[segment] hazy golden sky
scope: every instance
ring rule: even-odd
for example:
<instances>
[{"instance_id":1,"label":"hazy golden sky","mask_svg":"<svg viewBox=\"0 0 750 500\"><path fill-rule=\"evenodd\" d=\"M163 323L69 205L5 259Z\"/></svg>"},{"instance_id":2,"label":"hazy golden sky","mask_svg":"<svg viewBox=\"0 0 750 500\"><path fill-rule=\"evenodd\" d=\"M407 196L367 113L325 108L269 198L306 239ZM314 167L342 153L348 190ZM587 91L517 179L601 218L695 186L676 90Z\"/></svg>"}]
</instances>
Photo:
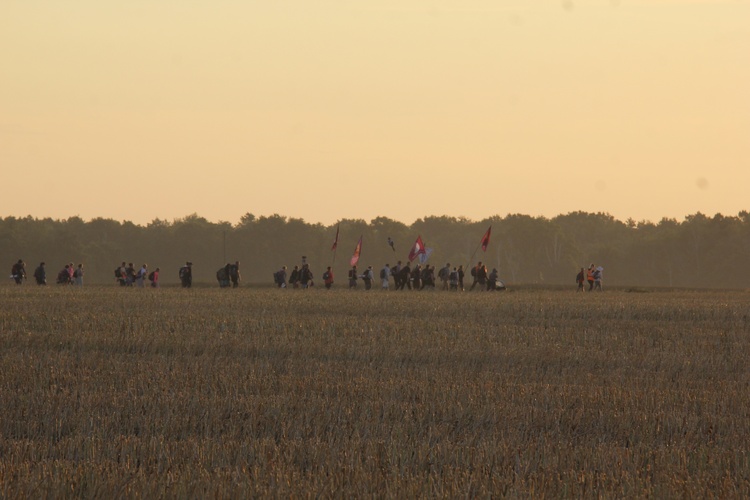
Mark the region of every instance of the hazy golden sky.
<instances>
[{"instance_id":1,"label":"hazy golden sky","mask_svg":"<svg viewBox=\"0 0 750 500\"><path fill-rule=\"evenodd\" d=\"M329 224L340 218L390 217L407 223L426 215L454 215L477 219L510 213L551 216L576 210L608 212L620 219L655 220L700 212L733 215L750 206L750 0L557 1L531 0L347 0L127 0L3 0L0 6L0 179L4 188L0 216L106 217L143 223L197 213L209 219L237 222L243 213L286 215Z\"/></svg>"}]
</instances>

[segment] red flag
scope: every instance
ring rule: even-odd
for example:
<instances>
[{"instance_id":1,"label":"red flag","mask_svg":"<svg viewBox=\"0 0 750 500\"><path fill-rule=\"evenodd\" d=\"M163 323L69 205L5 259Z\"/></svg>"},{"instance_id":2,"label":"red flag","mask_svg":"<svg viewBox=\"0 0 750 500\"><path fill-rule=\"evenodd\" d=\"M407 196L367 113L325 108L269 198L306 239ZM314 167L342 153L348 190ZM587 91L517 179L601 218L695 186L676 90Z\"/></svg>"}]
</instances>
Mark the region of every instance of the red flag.
<instances>
[{"instance_id":1,"label":"red flag","mask_svg":"<svg viewBox=\"0 0 750 500\"><path fill-rule=\"evenodd\" d=\"M362 236L361 236L355 248L354 253L351 259L350 264L350 265L355 266L357 263L359 259L361 253L362 245Z\"/></svg>"},{"instance_id":2,"label":"red flag","mask_svg":"<svg viewBox=\"0 0 750 500\"><path fill-rule=\"evenodd\" d=\"M337 225L337 230L336 234L335 239L331 248L331 252L332 251L336 250L338 242L339 236L339 225Z\"/></svg>"},{"instance_id":3,"label":"red flag","mask_svg":"<svg viewBox=\"0 0 750 500\"><path fill-rule=\"evenodd\" d=\"M490 242L491 226L490 226L482 238L481 243L482 250L486 252L486 250Z\"/></svg>"},{"instance_id":4,"label":"red flag","mask_svg":"<svg viewBox=\"0 0 750 500\"><path fill-rule=\"evenodd\" d=\"M410 262L414 260L418 255L422 255L426 254L425 247L420 234L411 249L408 257Z\"/></svg>"}]
</instances>

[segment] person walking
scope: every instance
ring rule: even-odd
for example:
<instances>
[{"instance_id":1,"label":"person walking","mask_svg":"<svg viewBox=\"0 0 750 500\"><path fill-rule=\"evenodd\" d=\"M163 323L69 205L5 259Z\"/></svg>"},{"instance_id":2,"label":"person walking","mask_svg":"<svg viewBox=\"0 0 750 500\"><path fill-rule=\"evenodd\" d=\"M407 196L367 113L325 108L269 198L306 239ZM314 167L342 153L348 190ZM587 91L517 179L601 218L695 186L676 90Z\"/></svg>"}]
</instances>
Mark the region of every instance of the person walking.
<instances>
[{"instance_id":1,"label":"person walking","mask_svg":"<svg viewBox=\"0 0 750 500\"><path fill-rule=\"evenodd\" d=\"M583 292L585 291L584 284L586 280L586 273L585 268L581 267L579 272L576 277L577 288L577 292Z\"/></svg>"},{"instance_id":2,"label":"person walking","mask_svg":"<svg viewBox=\"0 0 750 500\"><path fill-rule=\"evenodd\" d=\"M83 281L84 271L83 264L78 263L80 264L78 266L75 270L73 274L74 282L76 286L83 286Z\"/></svg>"},{"instance_id":3,"label":"person walking","mask_svg":"<svg viewBox=\"0 0 750 500\"><path fill-rule=\"evenodd\" d=\"M450 271L449 278L449 286L450 291L458 291L459 283L459 275L458 271L456 267L455 266L451 272Z\"/></svg>"},{"instance_id":4,"label":"person walking","mask_svg":"<svg viewBox=\"0 0 750 500\"><path fill-rule=\"evenodd\" d=\"M282 266L280 270L274 273L274 281L278 288L286 288L287 266Z\"/></svg>"},{"instance_id":5,"label":"person walking","mask_svg":"<svg viewBox=\"0 0 750 500\"><path fill-rule=\"evenodd\" d=\"M441 281L441 285L442 290L449 290L449 281L451 272L450 263L448 263L438 271L438 277Z\"/></svg>"},{"instance_id":6,"label":"person walking","mask_svg":"<svg viewBox=\"0 0 750 500\"><path fill-rule=\"evenodd\" d=\"M41 262L34 272L34 277L36 281L37 285L47 285L46 271L45 266L45 262Z\"/></svg>"},{"instance_id":7,"label":"person walking","mask_svg":"<svg viewBox=\"0 0 750 500\"><path fill-rule=\"evenodd\" d=\"M414 268L411 273L411 285L410 289L419 290L421 289L422 281L422 268L420 264L416 264Z\"/></svg>"},{"instance_id":8,"label":"person walking","mask_svg":"<svg viewBox=\"0 0 750 500\"><path fill-rule=\"evenodd\" d=\"M435 281L435 273L434 271L435 267L428 264L426 264L422 272L422 284L420 289L425 289L423 288L428 287L434 290L436 286Z\"/></svg>"},{"instance_id":9,"label":"person walking","mask_svg":"<svg viewBox=\"0 0 750 500\"><path fill-rule=\"evenodd\" d=\"M236 261L231 267L230 272L230 277L232 284L232 288L238 288L241 280L240 269L240 262Z\"/></svg>"},{"instance_id":10,"label":"person walking","mask_svg":"<svg viewBox=\"0 0 750 500\"><path fill-rule=\"evenodd\" d=\"M348 273L349 285L349 289L355 289L357 286L357 269L356 265L353 265L351 269L350 269Z\"/></svg>"},{"instance_id":11,"label":"person walking","mask_svg":"<svg viewBox=\"0 0 750 500\"><path fill-rule=\"evenodd\" d=\"M602 291L603 267L600 266L595 269L594 274L594 291Z\"/></svg>"},{"instance_id":12,"label":"person walking","mask_svg":"<svg viewBox=\"0 0 750 500\"><path fill-rule=\"evenodd\" d=\"M158 288L159 286L159 277L160 269L158 266L155 270L148 274L147 279L151 282L150 285L153 288Z\"/></svg>"},{"instance_id":13,"label":"person walking","mask_svg":"<svg viewBox=\"0 0 750 500\"><path fill-rule=\"evenodd\" d=\"M595 267L593 263L592 263L588 269L587 272L587 280L589 284L589 288L588 291L592 291L593 289L595 279L594 278Z\"/></svg>"},{"instance_id":14,"label":"person walking","mask_svg":"<svg viewBox=\"0 0 750 500\"><path fill-rule=\"evenodd\" d=\"M472 286L471 284L470 291L472 291L473 290L475 286L479 283L479 276L480 270L482 267L482 263L483 262L479 261L476 266L474 266L471 270L471 275L473 279Z\"/></svg>"},{"instance_id":15,"label":"person walking","mask_svg":"<svg viewBox=\"0 0 750 500\"><path fill-rule=\"evenodd\" d=\"M302 289L306 289L311 286L313 286L313 274L308 264L304 263L300 271L300 283Z\"/></svg>"},{"instance_id":16,"label":"person walking","mask_svg":"<svg viewBox=\"0 0 750 500\"><path fill-rule=\"evenodd\" d=\"M64 268L58 273L56 282L57 284L66 285L70 284L70 279L69 264L66 264Z\"/></svg>"},{"instance_id":17,"label":"person walking","mask_svg":"<svg viewBox=\"0 0 750 500\"><path fill-rule=\"evenodd\" d=\"M391 275L391 268L387 262L384 267L380 272L381 283L381 287L384 291L389 289L389 278Z\"/></svg>"},{"instance_id":18,"label":"person walking","mask_svg":"<svg viewBox=\"0 0 750 500\"><path fill-rule=\"evenodd\" d=\"M289 285L291 285L295 289L299 287L299 281L300 275L299 266L295 265L290 274L289 281Z\"/></svg>"},{"instance_id":19,"label":"person walking","mask_svg":"<svg viewBox=\"0 0 750 500\"><path fill-rule=\"evenodd\" d=\"M372 282L374 278L374 274L372 268L372 266L368 266L364 273L363 272L362 278L365 286L365 290L370 290L372 286Z\"/></svg>"},{"instance_id":20,"label":"person walking","mask_svg":"<svg viewBox=\"0 0 750 500\"><path fill-rule=\"evenodd\" d=\"M126 262L123 261L120 267L116 268L115 272L115 276L120 286L127 286L127 279L126 277L127 273L127 269Z\"/></svg>"},{"instance_id":21,"label":"person walking","mask_svg":"<svg viewBox=\"0 0 750 500\"><path fill-rule=\"evenodd\" d=\"M487 290L490 291L494 291L497 289L498 273L497 269L493 268L488 277L487 282Z\"/></svg>"},{"instance_id":22,"label":"person walking","mask_svg":"<svg viewBox=\"0 0 750 500\"><path fill-rule=\"evenodd\" d=\"M129 263L127 267L125 272L126 280L126 286L132 287L136 279L136 272L133 263Z\"/></svg>"},{"instance_id":23,"label":"person walking","mask_svg":"<svg viewBox=\"0 0 750 500\"><path fill-rule=\"evenodd\" d=\"M411 291L411 286L410 281L411 271L410 264L407 262L400 270L398 274L399 279L399 283L398 290L403 290L406 285Z\"/></svg>"},{"instance_id":24,"label":"person walking","mask_svg":"<svg viewBox=\"0 0 750 500\"><path fill-rule=\"evenodd\" d=\"M144 263L137 273L136 272L135 281L137 287L141 288L145 288L145 281L148 275L147 264Z\"/></svg>"},{"instance_id":25,"label":"person walking","mask_svg":"<svg viewBox=\"0 0 750 500\"><path fill-rule=\"evenodd\" d=\"M326 289L331 289L331 288L334 283L334 274L332 270L331 266L328 266L326 271L325 271L323 275L324 285Z\"/></svg>"},{"instance_id":26,"label":"person walking","mask_svg":"<svg viewBox=\"0 0 750 500\"><path fill-rule=\"evenodd\" d=\"M458 278L458 288L460 291L464 291L464 281L465 273L463 267L463 265L459 265L458 270L457 268Z\"/></svg>"},{"instance_id":27,"label":"person walking","mask_svg":"<svg viewBox=\"0 0 750 500\"><path fill-rule=\"evenodd\" d=\"M182 288L192 288L192 262L187 261L185 265L180 268L179 275L180 280Z\"/></svg>"},{"instance_id":28,"label":"person walking","mask_svg":"<svg viewBox=\"0 0 750 500\"><path fill-rule=\"evenodd\" d=\"M19 259L17 263L12 266L11 274L11 278L14 280L17 285L21 285L23 281L26 277L25 264L22 259Z\"/></svg>"},{"instance_id":29,"label":"person walking","mask_svg":"<svg viewBox=\"0 0 750 500\"><path fill-rule=\"evenodd\" d=\"M394 290L398 290L400 288L401 282L401 277L400 273L401 269L401 261L399 260L396 265L391 268L391 275L393 276L394 280Z\"/></svg>"}]
</instances>

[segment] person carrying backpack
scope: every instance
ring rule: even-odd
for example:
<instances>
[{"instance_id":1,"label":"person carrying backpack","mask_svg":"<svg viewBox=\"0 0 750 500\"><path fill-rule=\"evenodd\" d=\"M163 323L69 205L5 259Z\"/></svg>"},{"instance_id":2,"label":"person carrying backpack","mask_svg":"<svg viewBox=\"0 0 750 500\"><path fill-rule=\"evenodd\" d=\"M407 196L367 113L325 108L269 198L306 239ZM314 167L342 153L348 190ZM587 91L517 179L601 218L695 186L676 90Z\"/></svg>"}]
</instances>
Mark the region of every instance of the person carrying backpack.
<instances>
[{"instance_id":1,"label":"person carrying backpack","mask_svg":"<svg viewBox=\"0 0 750 500\"><path fill-rule=\"evenodd\" d=\"M286 288L286 281L287 271L286 273L287 267L283 265L280 270L274 273L274 282L278 288Z\"/></svg>"},{"instance_id":2,"label":"person carrying backpack","mask_svg":"<svg viewBox=\"0 0 750 500\"><path fill-rule=\"evenodd\" d=\"M179 276L182 288L191 288L192 284L192 262L187 261L185 265L180 268L179 272Z\"/></svg>"},{"instance_id":3,"label":"person carrying backpack","mask_svg":"<svg viewBox=\"0 0 750 500\"><path fill-rule=\"evenodd\" d=\"M141 288L145 287L145 281L148 275L147 264L144 263L141 268L137 272L135 278L135 282L137 286Z\"/></svg>"},{"instance_id":4,"label":"person carrying backpack","mask_svg":"<svg viewBox=\"0 0 750 500\"><path fill-rule=\"evenodd\" d=\"M441 268L438 273L438 277L441 281L442 285L442 290L448 290L449 286L449 280L451 272L450 263L447 263L445 267Z\"/></svg>"},{"instance_id":5,"label":"person carrying backpack","mask_svg":"<svg viewBox=\"0 0 750 500\"><path fill-rule=\"evenodd\" d=\"M299 269L297 265L295 265L290 274L289 280L289 284L294 288L298 288L299 286L300 273Z\"/></svg>"},{"instance_id":6,"label":"person carrying backpack","mask_svg":"<svg viewBox=\"0 0 750 500\"><path fill-rule=\"evenodd\" d=\"M17 285L21 285L23 280L26 279L25 263L20 258L17 263L12 266L11 274L11 278L14 280Z\"/></svg>"},{"instance_id":7,"label":"person carrying backpack","mask_svg":"<svg viewBox=\"0 0 750 500\"><path fill-rule=\"evenodd\" d=\"M120 286L126 286L126 263L122 262L121 266L117 267L114 271L115 278L117 282L118 282Z\"/></svg>"},{"instance_id":8,"label":"person carrying backpack","mask_svg":"<svg viewBox=\"0 0 750 500\"><path fill-rule=\"evenodd\" d=\"M474 267L472 267L471 271L471 275L473 280L472 284L470 288L470 291L474 289L474 288L479 282L478 275L479 277L479 271L482 266L482 262L481 261Z\"/></svg>"},{"instance_id":9,"label":"person carrying backpack","mask_svg":"<svg viewBox=\"0 0 750 500\"><path fill-rule=\"evenodd\" d=\"M70 284L70 279L69 266L67 263L64 268L58 273L57 280L57 284L65 285Z\"/></svg>"},{"instance_id":10,"label":"person carrying backpack","mask_svg":"<svg viewBox=\"0 0 750 500\"><path fill-rule=\"evenodd\" d=\"M396 265L391 268L391 274L394 279L394 290L397 290L401 288L401 261L399 260Z\"/></svg>"},{"instance_id":11,"label":"person carrying backpack","mask_svg":"<svg viewBox=\"0 0 750 500\"><path fill-rule=\"evenodd\" d=\"M366 290L370 290L371 288L374 277L372 266L368 266L368 267L363 274L362 277L365 287Z\"/></svg>"}]
</instances>

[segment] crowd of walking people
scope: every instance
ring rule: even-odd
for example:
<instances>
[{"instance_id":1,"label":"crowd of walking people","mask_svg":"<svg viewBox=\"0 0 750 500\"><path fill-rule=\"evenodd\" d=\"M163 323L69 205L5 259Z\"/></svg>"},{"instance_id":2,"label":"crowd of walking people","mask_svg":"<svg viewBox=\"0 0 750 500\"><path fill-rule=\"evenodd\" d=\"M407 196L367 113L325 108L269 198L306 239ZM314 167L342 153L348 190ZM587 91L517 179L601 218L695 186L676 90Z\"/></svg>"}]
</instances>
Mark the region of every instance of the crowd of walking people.
<instances>
[{"instance_id":1,"label":"crowd of walking people","mask_svg":"<svg viewBox=\"0 0 750 500\"><path fill-rule=\"evenodd\" d=\"M409 262L398 261L393 267L386 263L380 271L376 280L375 271L371 265L360 271L355 264L347 272L348 289L356 289L361 281L365 290L371 290L379 278L382 290L412 290L437 289L439 280L441 290L458 291L465 291L464 283L465 273L463 265L452 266L448 263L436 272L436 267L429 264L415 264L413 268ZM273 274L274 283L279 288L308 288L314 285L313 273L310 269L309 264L305 262L301 266L294 266L291 272L287 274L287 266L283 266ZM469 271L473 280L469 291L478 286L478 290L494 291L506 289L505 285L499 278L498 270L494 268L489 272L481 261ZM328 266L322 277L325 288L331 289L335 281L333 270Z\"/></svg>"},{"instance_id":2,"label":"crowd of walking people","mask_svg":"<svg viewBox=\"0 0 750 500\"><path fill-rule=\"evenodd\" d=\"M73 285L82 286L85 271L82 263L75 266L72 262L65 265L56 275L56 283L63 285ZM27 279L26 266L25 262L20 258L12 267L10 276L16 284L20 285L23 281ZM33 277L37 285L47 285L47 271L45 262L40 262L39 266L34 270Z\"/></svg>"},{"instance_id":3,"label":"crowd of walking people","mask_svg":"<svg viewBox=\"0 0 750 500\"><path fill-rule=\"evenodd\" d=\"M448 291L465 291L466 272L463 265L453 266L449 263L438 270L433 265L405 262L399 261L394 265L385 264L376 277L373 267L368 265L362 272L354 264L347 274L348 289L357 289L361 281L365 290L371 290L379 278L382 290L431 290L439 288ZM160 267L150 271L145 263L137 269L134 264L123 261L114 271L115 282L124 287L152 287L157 289L160 285ZM285 265L272 274L275 287L282 288L306 289L315 286L314 274L304 256L301 265L295 265L289 274ZM506 284L500 279L497 268L490 270L480 261L468 271L472 280L468 290L500 291L506 289ZM576 278L579 292L588 291L602 291L603 267L592 264L588 269L582 267ZM225 264L215 274L221 288L238 288L241 280L240 261ZM71 261L57 273L56 284L82 286L85 272L83 264L74 265ZM192 262L188 261L179 270L178 277L183 288L192 288ZM26 278L26 263L20 258L12 267L11 277L19 286ZM41 262L34 272L33 277L38 285L47 285L46 262ZM324 288L331 289L336 281L332 267L328 266L322 277Z\"/></svg>"}]
</instances>

